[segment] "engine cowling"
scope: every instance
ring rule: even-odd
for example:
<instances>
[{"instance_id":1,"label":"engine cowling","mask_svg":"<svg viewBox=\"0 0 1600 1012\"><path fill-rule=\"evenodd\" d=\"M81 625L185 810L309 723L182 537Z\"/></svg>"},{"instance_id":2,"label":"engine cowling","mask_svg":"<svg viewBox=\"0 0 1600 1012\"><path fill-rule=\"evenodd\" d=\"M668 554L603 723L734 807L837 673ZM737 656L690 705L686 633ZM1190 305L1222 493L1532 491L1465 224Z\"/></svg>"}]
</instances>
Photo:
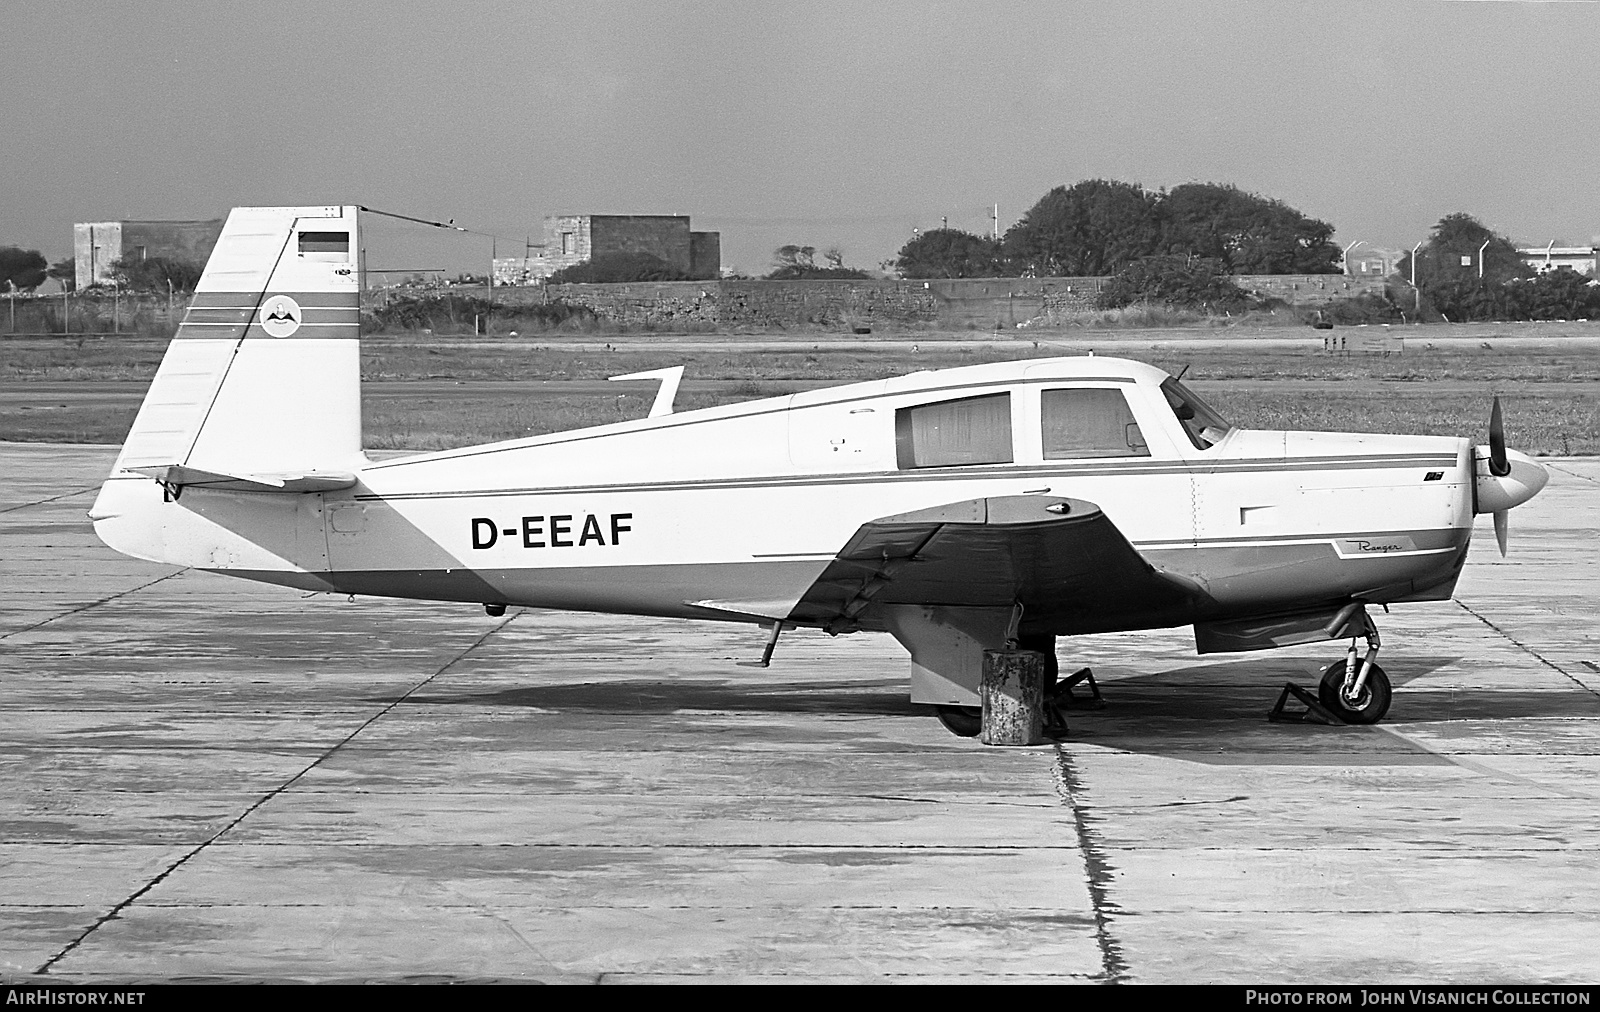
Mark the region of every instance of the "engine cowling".
<instances>
[{"instance_id":1,"label":"engine cowling","mask_svg":"<svg viewBox=\"0 0 1600 1012\"><path fill-rule=\"evenodd\" d=\"M1494 475L1490 463L1491 449L1488 444L1474 446L1475 498L1475 513L1490 514L1508 510L1529 500L1544 488L1549 479L1547 469L1524 454L1510 449L1504 451L1510 472L1504 475Z\"/></svg>"}]
</instances>

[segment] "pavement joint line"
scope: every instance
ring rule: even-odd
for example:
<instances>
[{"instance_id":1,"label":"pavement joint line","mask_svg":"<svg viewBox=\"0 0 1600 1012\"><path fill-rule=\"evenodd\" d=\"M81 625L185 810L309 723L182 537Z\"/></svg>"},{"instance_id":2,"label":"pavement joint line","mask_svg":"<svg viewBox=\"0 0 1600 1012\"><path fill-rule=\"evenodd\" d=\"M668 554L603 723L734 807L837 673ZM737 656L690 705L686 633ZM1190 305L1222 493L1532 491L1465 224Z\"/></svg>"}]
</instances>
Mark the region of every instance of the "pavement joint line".
<instances>
[{"instance_id":1,"label":"pavement joint line","mask_svg":"<svg viewBox=\"0 0 1600 1012\"><path fill-rule=\"evenodd\" d=\"M1545 461L1543 465L1561 472L1564 474L1584 480L1596 484L1600 484L1600 480L1590 476L1569 469L1549 461Z\"/></svg>"},{"instance_id":2,"label":"pavement joint line","mask_svg":"<svg viewBox=\"0 0 1600 1012\"><path fill-rule=\"evenodd\" d=\"M1460 599L1452 596L1451 600L1469 614L1514 645L1536 659L1542 664L1562 675L1585 692L1600 697L1600 692L1589 686L1575 676L1516 638Z\"/></svg>"},{"instance_id":3,"label":"pavement joint line","mask_svg":"<svg viewBox=\"0 0 1600 1012\"><path fill-rule=\"evenodd\" d=\"M1101 850L1096 834L1090 826L1086 803L1080 799L1083 789L1070 752L1065 745L1057 744L1055 768L1058 794L1072 813L1079 852L1083 859L1093 911L1096 941L1101 953L1102 972L1098 979L1106 983L1122 983L1129 979L1130 969L1122 954L1120 943L1111 935L1108 910L1116 907L1109 899L1108 887L1111 880L1111 865Z\"/></svg>"},{"instance_id":4,"label":"pavement joint line","mask_svg":"<svg viewBox=\"0 0 1600 1012\"><path fill-rule=\"evenodd\" d=\"M33 631L59 619L71 616L143 590L189 571L188 566L130 589L116 593L100 599L57 614L26 627L0 634L0 640Z\"/></svg>"},{"instance_id":5,"label":"pavement joint line","mask_svg":"<svg viewBox=\"0 0 1600 1012\"><path fill-rule=\"evenodd\" d=\"M98 490L99 484L78 489L40 500L16 505L0 509L0 514L6 513L69 498Z\"/></svg>"},{"instance_id":6,"label":"pavement joint line","mask_svg":"<svg viewBox=\"0 0 1600 1012\"><path fill-rule=\"evenodd\" d=\"M1578 800L1595 801L1600 799L1596 795L1555 786L1527 777L1505 771L1479 760L1454 753L1441 751L1431 747L1425 742L1398 730L1392 726L1380 723L1374 728L1446 760L1453 764L1488 777Z\"/></svg>"},{"instance_id":7,"label":"pavement joint line","mask_svg":"<svg viewBox=\"0 0 1600 1012\"><path fill-rule=\"evenodd\" d=\"M207 839L187 851L149 881L110 909L41 965L34 973L48 975L52 967L77 948L92 934L166 879L188 862L240 824L257 810L286 791L316 767L331 757L366 729L401 704L411 695L457 664L473 651L524 613L525 609L518 609L477 638L438 669L402 695L387 704L293 776L257 799L236 817Z\"/></svg>"}]
</instances>

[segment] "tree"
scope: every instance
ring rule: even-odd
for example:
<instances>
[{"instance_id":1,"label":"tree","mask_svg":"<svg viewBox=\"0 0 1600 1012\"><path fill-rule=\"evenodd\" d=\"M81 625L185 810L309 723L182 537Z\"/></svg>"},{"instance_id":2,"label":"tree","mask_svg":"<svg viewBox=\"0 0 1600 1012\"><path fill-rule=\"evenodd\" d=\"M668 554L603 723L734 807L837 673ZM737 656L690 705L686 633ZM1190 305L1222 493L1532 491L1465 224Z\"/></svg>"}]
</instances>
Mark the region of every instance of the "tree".
<instances>
[{"instance_id":1,"label":"tree","mask_svg":"<svg viewBox=\"0 0 1600 1012\"><path fill-rule=\"evenodd\" d=\"M1452 321L1505 318L1513 308L1509 283L1529 278L1534 273L1507 238L1497 235L1469 214L1458 212L1446 216L1435 225L1429 238L1416 255L1416 283L1432 308ZM1403 257L1396 271L1404 278L1411 275L1411 255Z\"/></svg>"},{"instance_id":2,"label":"tree","mask_svg":"<svg viewBox=\"0 0 1600 1012\"><path fill-rule=\"evenodd\" d=\"M24 250L15 246L0 247L0 288L14 288L20 291L31 291L46 280L48 265L46 259L36 250Z\"/></svg>"},{"instance_id":3,"label":"tree","mask_svg":"<svg viewBox=\"0 0 1600 1012\"><path fill-rule=\"evenodd\" d=\"M57 279L67 291L75 290L76 280L76 262L74 257L67 257L50 265L46 274L51 278Z\"/></svg>"},{"instance_id":4,"label":"tree","mask_svg":"<svg viewBox=\"0 0 1600 1012\"><path fill-rule=\"evenodd\" d=\"M1005 276L1006 262L999 242L957 229L941 228L921 233L905 244L900 250L893 265L904 278L964 278Z\"/></svg>"},{"instance_id":5,"label":"tree","mask_svg":"<svg viewBox=\"0 0 1600 1012\"><path fill-rule=\"evenodd\" d=\"M112 264L112 268L121 285L131 290L165 292L169 290L169 283L172 290L184 292L192 292L203 272L203 265L179 258L166 258L157 256L140 259L119 259Z\"/></svg>"},{"instance_id":6,"label":"tree","mask_svg":"<svg viewBox=\"0 0 1600 1012\"><path fill-rule=\"evenodd\" d=\"M1096 276L1113 274L1137 259L1156 253L1162 237L1157 195L1139 185L1110 180L1092 179L1050 190L1004 235L1003 251L1014 263L1038 274L1061 276Z\"/></svg>"},{"instance_id":7,"label":"tree","mask_svg":"<svg viewBox=\"0 0 1600 1012\"><path fill-rule=\"evenodd\" d=\"M1052 189L1006 234L1002 250L1013 266L1044 275L1113 275L1139 258L1155 255L1193 256L1218 262L1225 273L1337 273L1341 270L1339 249L1332 243L1333 225L1309 217L1282 202L1246 192L1226 183L1185 183L1168 192L1151 192L1136 184L1097 179Z\"/></svg>"},{"instance_id":8,"label":"tree","mask_svg":"<svg viewBox=\"0 0 1600 1012\"><path fill-rule=\"evenodd\" d=\"M1212 311L1243 309L1249 298L1228 276L1221 261L1216 259L1165 255L1142 258L1131 263L1111 279L1096 299L1098 308L1119 308L1136 303L1150 303L1175 308L1192 308Z\"/></svg>"},{"instance_id":9,"label":"tree","mask_svg":"<svg viewBox=\"0 0 1600 1012\"><path fill-rule=\"evenodd\" d=\"M644 252L620 252L601 255L555 272L547 279L550 284L584 283L618 283L692 280L691 275L677 269L662 259Z\"/></svg>"},{"instance_id":10,"label":"tree","mask_svg":"<svg viewBox=\"0 0 1600 1012\"><path fill-rule=\"evenodd\" d=\"M1565 266L1541 273L1530 279L1508 284L1508 301L1512 317L1539 320L1570 320L1600 316L1600 286L1584 275Z\"/></svg>"},{"instance_id":11,"label":"tree","mask_svg":"<svg viewBox=\"0 0 1600 1012\"><path fill-rule=\"evenodd\" d=\"M1340 273L1340 250L1332 241L1333 225L1309 217L1282 202L1246 192L1228 184L1185 183L1160 196L1158 205L1162 226L1162 248L1169 254L1198 256L1219 261L1230 274Z\"/></svg>"},{"instance_id":12,"label":"tree","mask_svg":"<svg viewBox=\"0 0 1600 1012\"><path fill-rule=\"evenodd\" d=\"M775 269L766 276L766 280L860 280L868 277L863 271L843 266L843 253L836 246L825 252L824 257L830 264L826 267L818 267L815 262L816 247L789 244L778 248L774 255Z\"/></svg>"},{"instance_id":13,"label":"tree","mask_svg":"<svg viewBox=\"0 0 1600 1012\"><path fill-rule=\"evenodd\" d=\"M815 247L789 244L779 247L774 254L774 266L777 271L794 270L809 270L815 267L814 259Z\"/></svg>"}]
</instances>

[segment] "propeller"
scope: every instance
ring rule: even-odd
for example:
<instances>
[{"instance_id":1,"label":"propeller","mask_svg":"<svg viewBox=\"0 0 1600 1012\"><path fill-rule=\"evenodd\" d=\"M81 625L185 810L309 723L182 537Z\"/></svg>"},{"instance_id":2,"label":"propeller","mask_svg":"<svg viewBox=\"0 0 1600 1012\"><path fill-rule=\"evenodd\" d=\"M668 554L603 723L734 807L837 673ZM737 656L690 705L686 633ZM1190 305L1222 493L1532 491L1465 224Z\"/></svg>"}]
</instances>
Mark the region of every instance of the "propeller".
<instances>
[{"instance_id":1,"label":"propeller","mask_svg":"<svg viewBox=\"0 0 1600 1012\"><path fill-rule=\"evenodd\" d=\"M1550 475L1545 468L1524 454L1506 447L1501 406L1497 396L1491 408L1488 445L1477 445L1472 449L1475 462L1474 513L1492 514L1497 542L1503 557L1507 552L1508 528L1508 511L1530 499L1546 486Z\"/></svg>"},{"instance_id":2,"label":"propeller","mask_svg":"<svg viewBox=\"0 0 1600 1012\"><path fill-rule=\"evenodd\" d=\"M1511 473L1511 468L1506 451L1501 406L1497 395L1493 400L1489 428L1489 472L1497 477L1505 477Z\"/></svg>"},{"instance_id":3,"label":"propeller","mask_svg":"<svg viewBox=\"0 0 1600 1012\"><path fill-rule=\"evenodd\" d=\"M1510 474L1510 464L1506 452L1501 405L1497 395L1493 398L1489 427L1489 456L1488 465L1490 473L1497 477L1504 477ZM1507 556L1509 510L1501 509L1493 512L1493 524L1498 547L1503 558Z\"/></svg>"}]
</instances>

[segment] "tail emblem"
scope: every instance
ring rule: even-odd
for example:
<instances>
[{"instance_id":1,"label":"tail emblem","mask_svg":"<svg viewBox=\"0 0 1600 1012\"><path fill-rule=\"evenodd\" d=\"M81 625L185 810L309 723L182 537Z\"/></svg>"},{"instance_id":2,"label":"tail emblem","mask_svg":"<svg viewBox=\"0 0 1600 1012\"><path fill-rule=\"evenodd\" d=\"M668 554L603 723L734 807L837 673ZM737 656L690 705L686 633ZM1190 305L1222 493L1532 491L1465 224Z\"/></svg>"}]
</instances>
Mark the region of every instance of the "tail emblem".
<instances>
[{"instance_id":1,"label":"tail emblem","mask_svg":"<svg viewBox=\"0 0 1600 1012\"><path fill-rule=\"evenodd\" d=\"M263 329L271 338L285 338L291 336L299 328L303 315L300 307L291 297L284 295L276 295L267 299L263 304L259 313L260 322Z\"/></svg>"}]
</instances>

